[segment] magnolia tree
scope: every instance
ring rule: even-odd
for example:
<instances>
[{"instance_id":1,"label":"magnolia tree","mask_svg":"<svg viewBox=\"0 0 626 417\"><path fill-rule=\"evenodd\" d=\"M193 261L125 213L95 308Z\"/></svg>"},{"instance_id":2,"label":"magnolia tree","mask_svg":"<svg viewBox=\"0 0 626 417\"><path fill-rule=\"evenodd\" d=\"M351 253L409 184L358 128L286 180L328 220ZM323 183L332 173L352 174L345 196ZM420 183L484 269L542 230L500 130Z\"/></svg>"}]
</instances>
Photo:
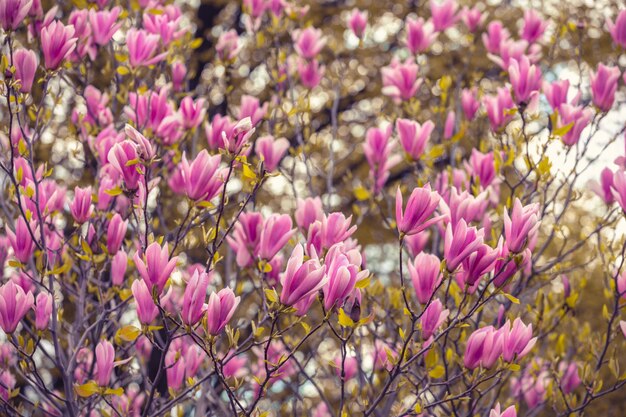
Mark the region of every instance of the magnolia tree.
<instances>
[{"instance_id":1,"label":"magnolia tree","mask_svg":"<svg viewBox=\"0 0 626 417\"><path fill-rule=\"evenodd\" d=\"M625 100L626 11L598 4L596 9L556 3L538 9L450 0L371 2L248 0L197 5L160 0L48 2L44 0L0 0L1 83L0 122L0 414L10 416L333 416L578 416L607 410L626 384L621 351L625 348L626 246L623 230L626 195L625 127L618 108Z\"/></svg>"}]
</instances>

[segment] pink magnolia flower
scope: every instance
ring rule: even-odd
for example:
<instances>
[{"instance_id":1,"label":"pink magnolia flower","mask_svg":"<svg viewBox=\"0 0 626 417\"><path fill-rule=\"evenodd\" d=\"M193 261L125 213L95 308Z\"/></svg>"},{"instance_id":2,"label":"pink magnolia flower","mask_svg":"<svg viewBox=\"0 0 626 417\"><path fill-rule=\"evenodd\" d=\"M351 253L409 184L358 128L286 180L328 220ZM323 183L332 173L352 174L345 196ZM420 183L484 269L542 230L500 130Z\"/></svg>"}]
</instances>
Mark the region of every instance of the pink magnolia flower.
<instances>
[{"instance_id":1,"label":"pink magnolia flower","mask_svg":"<svg viewBox=\"0 0 626 417\"><path fill-rule=\"evenodd\" d=\"M447 140L452 138L453 136L456 123L456 115L454 111L450 111L447 115L444 126L443 134L443 138Z\"/></svg>"},{"instance_id":2,"label":"pink magnolia flower","mask_svg":"<svg viewBox=\"0 0 626 417\"><path fill-rule=\"evenodd\" d=\"M113 215L113 216L109 222L107 229L107 249L109 253L113 255L117 253L120 247L125 236L127 230L128 220L124 221L120 215L117 213Z\"/></svg>"},{"instance_id":3,"label":"pink magnolia flower","mask_svg":"<svg viewBox=\"0 0 626 417\"><path fill-rule=\"evenodd\" d=\"M352 263L347 254L343 253L341 243L331 247L328 252L325 259L325 265L326 275L328 279L323 288L324 296L324 306L327 311L336 306L339 308L354 289L358 278L358 266Z\"/></svg>"},{"instance_id":4,"label":"pink magnolia flower","mask_svg":"<svg viewBox=\"0 0 626 417\"><path fill-rule=\"evenodd\" d=\"M487 16L487 13L482 13L478 7L476 6L471 9L467 6L462 9L461 14L461 18L464 23L468 28L469 32L474 33L484 22Z\"/></svg>"},{"instance_id":5,"label":"pink magnolia flower","mask_svg":"<svg viewBox=\"0 0 626 417\"><path fill-rule=\"evenodd\" d=\"M445 0L439 4L436 0L430 0L430 6L433 24L436 31L440 32L454 25L458 21L459 17L456 13L458 8L458 5L455 0Z\"/></svg>"},{"instance_id":6,"label":"pink magnolia flower","mask_svg":"<svg viewBox=\"0 0 626 417\"><path fill-rule=\"evenodd\" d=\"M615 201L619 204L622 209L626 212L626 173L621 170L617 170L614 175L611 187L613 197Z\"/></svg>"},{"instance_id":7,"label":"pink magnolia flower","mask_svg":"<svg viewBox=\"0 0 626 417\"><path fill-rule=\"evenodd\" d=\"M249 140L256 130L252 125L250 117L239 120L233 127L231 132L221 131L221 141L222 145L220 147L228 151L233 154L238 154L242 152L247 145L248 147Z\"/></svg>"},{"instance_id":8,"label":"pink magnolia flower","mask_svg":"<svg viewBox=\"0 0 626 417\"><path fill-rule=\"evenodd\" d=\"M538 338L532 338L532 324L526 325L518 318L516 318L511 328L509 320L503 327L507 329L504 333L503 348L502 356L505 361L510 362L517 358L522 358L533 348Z\"/></svg>"},{"instance_id":9,"label":"pink magnolia flower","mask_svg":"<svg viewBox=\"0 0 626 417\"><path fill-rule=\"evenodd\" d=\"M110 41L117 30L121 27L121 23L115 23L121 12L121 8L117 6L109 11L107 10L101 10L97 11L94 9L89 10L89 21L91 25L93 39L96 44L101 45L105 45Z\"/></svg>"},{"instance_id":10,"label":"pink magnolia flower","mask_svg":"<svg viewBox=\"0 0 626 417\"><path fill-rule=\"evenodd\" d=\"M6 402L10 400L10 391L14 389L17 381L13 375L9 370L4 370L0 372L0 397Z\"/></svg>"},{"instance_id":11,"label":"pink magnolia flower","mask_svg":"<svg viewBox=\"0 0 626 417\"><path fill-rule=\"evenodd\" d=\"M111 272L110 270L111 278L111 282L115 285L120 286L123 284L128 264L128 257L126 253L122 250L118 250L111 260Z\"/></svg>"},{"instance_id":12,"label":"pink magnolia flower","mask_svg":"<svg viewBox=\"0 0 626 417\"><path fill-rule=\"evenodd\" d=\"M597 72L591 71L590 74L590 82L593 102L598 108L604 112L606 112L610 110L613 104L618 81L621 74L619 68L606 66L601 63L598 66Z\"/></svg>"},{"instance_id":13,"label":"pink magnolia flower","mask_svg":"<svg viewBox=\"0 0 626 417\"><path fill-rule=\"evenodd\" d=\"M10 230L7 226L6 231L10 244L13 249L14 255L20 263L26 263L32 255L35 248L35 243L32 238L29 227L21 215L15 222L15 231ZM35 231L34 227L31 224L31 231Z\"/></svg>"},{"instance_id":14,"label":"pink magnolia flower","mask_svg":"<svg viewBox=\"0 0 626 417\"><path fill-rule=\"evenodd\" d=\"M245 11L255 18L262 16L266 9L268 5L266 0L243 0L243 7Z\"/></svg>"},{"instance_id":15,"label":"pink magnolia flower","mask_svg":"<svg viewBox=\"0 0 626 417\"><path fill-rule=\"evenodd\" d=\"M161 37L157 34L152 34L142 29L131 28L127 31L126 38L126 43L129 54L129 63L132 68L136 68L142 66L148 66L153 65L161 61L167 56L167 52L157 54Z\"/></svg>"},{"instance_id":16,"label":"pink magnolia flower","mask_svg":"<svg viewBox=\"0 0 626 417\"><path fill-rule=\"evenodd\" d=\"M441 265L439 258L435 255L425 253L421 252L416 256L414 262L409 262L408 265L409 272L416 294L418 301L422 304L427 304L430 300L441 281L442 277L440 269Z\"/></svg>"},{"instance_id":17,"label":"pink magnolia flower","mask_svg":"<svg viewBox=\"0 0 626 417\"><path fill-rule=\"evenodd\" d=\"M74 26L77 42L76 47L70 55L70 59L74 62L78 62L87 56L92 60L95 60L98 51L97 46L93 39L91 26L89 22L89 9L82 9L78 10L74 10L69 14L68 23Z\"/></svg>"},{"instance_id":18,"label":"pink magnolia flower","mask_svg":"<svg viewBox=\"0 0 626 417\"><path fill-rule=\"evenodd\" d=\"M476 113L480 107L480 103L477 99L477 91L475 87L469 89L463 89L461 92L461 106L466 117L470 121L474 120Z\"/></svg>"},{"instance_id":19,"label":"pink magnolia flower","mask_svg":"<svg viewBox=\"0 0 626 417\"><path fill-rule=\"evenodd\" d=\"M612 204L615 200L613 196L612 188L613 184L614 172L610 168L606 167L601 171L600 178L600 182L594 180L590 182L590 186L593 192L600 196L606 204Z\"/></svg>"},{"instance_id":20,"label":"pink magnolia flower","mask_svg":"<svg viewBox=\"0 0 626 417\"><path fill-rule=\"evenodd\" d=\"M502 87L497 89L497 96L485 96L483 100L492 131L497 131L505 127L512 118L513 117L510 111L515 108L509 89Z\"/></svg>"},{"instance_id":21,"label":"pink magnolia flower","mask_svg":"<svg viewBox=\"0 0 626 417\"><path fill-rule=\"evenodd\" d=\"M620 320L619 325L621 331L625 338L626 338L626 321Z\"/></svg>"},{"instance_id":22,"label":"pink magnolia flower","mask_svg":"<svg viewBox=\"0 0 626 417\"><path fill-rule=\"evenodd\" d=\"M209 155L206 149L203 149L190 164L184 153L180 168L186 195L191 199L195 201L208 201L212 199L219 193L223 183L223 179L219 169L221 159L221 155Z\"/></svg>"},{"instance_id":23,"label":"pink magnolia flower","mask_svg":"<svg viewBox=\"0 0 626 417\"><path fill-rule=\"evenodd\" d=\"M390 170L399 162L399 156L392 156L394 145L390 140L392 131L392 127L389 123L385 128L371 128L367 130L365 143L363 149L370 168L369 174L373 184L373 190L376 195L381 191L387 180L390 174Z\"/></svg>"},{"instance_id":24,"label":"pink magnolia flower","mask_svg":"<svg viewBox=\"0 0 626 417\"><path fill-rule=\"evenodd\" d=\"M475 227L468 227L464 219L460 219L454 227L450 222L446 228L444 244L444 258L446 262L446 269L451 272L455 271L460 264L472 253L476 251L483 243L484 229L477 230Z\"/></svg>"},{"instance_id":25,"label":"pink magnolia flower","mask_svg":"<svg viewBox=\"0 0 626 417\"><path fill-rule=\"evenodd\" d=\"M359 369L359 362L355 356L347 355L343 361L343 369L344 377L343 377L345 381L352 379L357 373ZM342 371L342 359L340 355L334 359L334 366L337 377L341 377Z\"/></svg>"},{"instance_id":26,"label":"pink magnolia flower","mask_svg":"<svg viewBox=\"0 0 626 417\"><path fill-rule=\"evenodd\" d=\"M456 276L457 281L461 287L467 286L474 287L482 276L492 271L496 261L500 253L500 249L493 249L484 243L480 245L462 261L462 269Z\"/></svg>"},{"instance_id":27,"label":"pink magnolia flower","mask_svg":"<svg viewBox=\"0 0 626 417\"><path fill-rule=\"evenodd\" d=\"M524 20L523 25L520 31L520 37L530 43L533 43L541 38L545 30L548 25L548 21L542 19L540 15L533 9L529 9L524 12Z\"/></svg>"},{"instance_id":28,"label":"pink magnolia flower","mask_svg":"<svg viewBox=\"0 0 626 417\"><path fill-rule=\"evenodd\" d=\"M34 51L20 48L13 52L13 64L15 68L15 78L20 81L20 92L25 93L30 93L34 80L38 64L38 56Z\"/></svg>"},{"instance_id":29,"label":"pink magnolia flower","mask_svg":"<svg viewBox=\"0 0 626 417\"><path fill-rule=\"evenodd\" d=\"M182 311L181 315L183 323L192 326L200 320L205 310L204 303L209 282L209 275L203 271L200 273L197 269L189 281L185 289L182 306Z\"/></svg>"},{"instance_id":30,"label":"pink magnolia flower","mask_svg":"<svg viewBox=\"0 0 626 417\"><path fill-rule=\"evenodd\" d=\"M315 257L304 262L304 253L302 245L298 244L294 249L287 263L287 267L280 280L282 287L280 298L281 303L292 306L309 297L316 294L326 283L328 279L323 268Z\"/></svg>"},{"instance_id":31,"label":"pink magnolia flower","mask_svg":"<svg viewBox=\"0 0 626 417\"><path fill-rule=\"evenodd\" d=\"M108 386L114 366L115 350L112 344L106 340L102 340L96 347L95 351L96 353L96 366L95 371L96 381L98 385L103 387Z\"/></svg>"},{"instance_id":32,"label":"pink magnolia flower","mask_svg":"<svg viewBox=\"0 0 626 417\"><path fill-rule=\"evenodd\" d=\"M139 279L134 281L131 287L132 293L135 299L137 314L140 322L146 325L150 325L158 315L159 311L153 300L151 292L144 280Z\"/></svg>"},{"instance_id":33,"label":"pink magnolia flower","mask_svg":"<svg viewBox=\"0 0 626 417\"><path fill-rule=\"evenodd\" d=\"M329 248L335 244L344 242L347 239L357 230L357 225L351 226L352 216L346 218L344 214L340 212L333 212L328 215L324 215L320 223L320 231L321 243L323 248Z\"/></svg>"},{"instance_id":34,"label":"pink magnolia flower","mask_svg":"<svg viewBox=\"0 0 626 417\"><path fill-rule=\"evenodd\" d=\"M205 100L201 98L195 101L191 96L185 96L181 101L179 109L179 113L181 117L183 128L190 129L198 127L203 121L206 111L204 107L205 103Z\"/></svg>"},{"instance_id":35,"label":"pink magnolia flower","mask_svg":"<svg viewBox=\"0 0 626 417\"><path fill-rule=\"evenodd\" d=\"M455 226L461 218L468 222L475 221L481 219L484 215L488 206L487 193L484 192L476 196L474 196L467 191L459 193L456 187L451 187L450 192L447 193L441 208L446 220Z\"/></svg>"},{"instance_id":36,"label":"pink magnolia flower","mask_svg":"<svg viewBox=\"0 0 626 417\"><path fill-rule=\"evenodd\" d=\"M231 60L235 59L240 49L239 38L237 32L233 29L222 33L219 37L215 48L218 56L222 60Z\"/></svg>"},{"instance_id":37,"label":"pink magnolia flower","mask_svg":"<svg viewBox=\"0 0 626 417\"><path fill-rule=\"evenodd\" d=\"M418 256L425 248L429 240L430 236L430 231L427 230L413 235L405 236L404 241L406 247L409 253L413 257Z\"/></svg>"},{"instance_id":38,"label":"pink magnolia flower","mask_svg":"<svg viewBox=\"0 0 626 417\"><path fill-rule=\"evenodd\" d=\"M410 155L412 159L417 160L423 155L427 143L429 142L431 133L434 129L434 123L429 120L420 125L419 123L406 119L396 119L396 127L402 146L406 153Z\"/></svg>"},{"instance_id":39,"label":"pink magnolia flower","mask_svg":"<svg viewBox=\"0 0 626 417\"><path fill-rule=\"evenodd\" d=\"M422 231L441 220L444 216L438 216L431 218L440 201L440 195L435 191L431 191L430 185L428 183L423 187L414 188L408 200L403 213L403 200L400 188L397 189L396 196L396 221L398 230L401 235L412 235Z\"/></svg>"},{"instance_id":40,"label":"pink magnolia flower","mask_svg":"<svg viewBox=\"0 0 626 417\"><path fill-rule=\"evenodd\" d=\"M349 28L350 28L355 36L360 39L364 38L365 31L367 24L368 15L367 11L363 12L356 8L354 8L349 16L348 23Z\"/></svg>"},{"instance_id":41,"label":"pink magnolia flower","mask_svg":"<svg viewBox=\"0 0 626 417\"><path fill-rule=\"evenodd\" d=\"M92 191L91 186L85 188L75 187L74 195L74 199L70 206L70 210L73 217L76 222L80 224L84 223L89 220L91 216L93 211L92 198Z\"/></svg>"},{"instance_id":42,"label":"pink magnolia flower","mask_svg":"<svg viewBox=\"0 0 626 417\"><path fill-rule=\"evenodd\" d=\"M511 82L516 100L519 103L528 103L529 99L541 88L541 80L542 74L540 69L536 66L531 64L527 56L522 56L520 60L512 60L508 68L510 82Z\"/></svg>"},{"instance_id":43,"label":"pink magnolia flower","mask_svg":"<svg viewBox=\"0 0 626 417\"><path fill-rule=\"evenodd\" d=\"M502 412L501 413L500 403L497 403L495 407L490 411L489 416L490 417L517 417L516 409L515 405L513 405L507 408Z\"/></svg>"},{"instance_id":44,"label":"pink magnolia flower","mask_svg":"<svg viewBox=\"0 0 626 417\"><path fill-rule=\"evenodd\" d=\"M247 371L246 372L245 366L248 361L245 354L235 355L233 351L226 356L222 370L226 378L231 378L233 377L240 378L246 375Z\"/></svg>"},{"instance_id":45,"label":"pink magnolia flower","mask_svg":"<svg viewBox=\"0 0 626 417\"><path fill-rule=\"evenodd\" d=\"M614 24L611 19L608 17L606 23L614 43L622 47L622 48L626 48L626 10L621 10Z\"/></svg>"},{"instance_id":46,"label":"pink magnolia flower","mask_svg":"<svg viewBox=\"0 0 626 417\"><path fill-rule=\"evenodd\" d=\"M587 127L593 116L593 110L586 108L565 103L560 106L559 111L559 116L556 127L560 129L567 127L567 132L561 136L563 143L568 146L574 146L580 139L582 131Z\"/></svg>"},{"instance_id":47,"label":"pink magnolia flower","mask_svg":"<svg viewBox=\"0 0 626 417\"><path fill-rule=\"evenodd\" d=\"M138 272L145 282L151 291L156 286L160 295L165 285L176 265L178 258L175 256L170 259L168 244L167 242L161 247L158 242L154 242L146 248L145 256L141 257L137 251L133 258L135 264Z\"/></svg>"},{"instance_id":48,"label":"pink magnolia flower","mask_svg":"<svg viewBox=\"0 0 626 417\"><path fill-rule=\"evenodd\" d=\"M510 35L507 29L503 27L502 23L497 20L493 20L487 27L487 32L482 35L482 39L486 49L488 53L494 54L498 54L500 51L501 45L504 41L508 39Z\"/></svg>"},{"instance_id":49,"label":"pink magnolia flower","mask_svg":"<svg viewBox=\"0 0 626 417\"><path fill-rule=\"evenodd\" d=\"M45 330L47 327L52 313L53 307L53 299L51 295L40 291L36 299L35 312L35 328L38 330Z\"/></svg>"},{"instance_id":50,"label":"pink magnolia flower","mask_svg":"<svg viewBox=\"0 0 626 417\"><path fill-rule=\"evenodd\" d=\"M567 362L561 362L559 365L559 372L563 375L561 375L559 383L561 388L566 395L574 391L581 383L578 370L578 366L576 363L572 362L568 364Z\"/></svg>"},{"instance_id":51,"label":"pink magnolia flower","mask_svg":"<svg viewBox=\"0 0 626 417\"><path fill-rule=\"evenodd\" d=\"M311 89L315 88L321 81L324 75L325 71L325 66L320 66L318 61L315 59L309 60L299 59L297 63L297 67L301 82L304 87Z\"/></svg>"},{"instance_id":52,"label":"pink magnolia flower","mask_svg":"<svg viewBox=\"0 0 626 417\"><path fill-rule=\"evenodd\" d=\"M30 11L33 4L33 0L4 0L0 2L0 25L5 32L16 29L21 25L23 21Z\"/></svg>"},{"instance_id":53,"label":"pink magnolia flower","mask_svg":"<svg viewBox=\"0 0 626 417\"><path fill-rule=\"evenodd\" d=\"M422 83L422 79L418 79L418 73L419 69L418 65L408 60L403 63L399 62L394 58L389 66L385 67L381 70L383 86L382 93L390 97L397 102L405 101L414 97Z\"/></svg>"},{"instance_id":54,"label":"pink magnolia flower","mask_svg":"<svg viewBox=\"0 0 626 417\"><path fill-rule=\"evenodd\" d=\"M472 176L478 179L480 185L483 189L490 186L496 178L495 163L494 152L482 153L475 149L472 149L472 153L470 157L470 164Z\"/></svg>"},{"instance_id":55,"label":"pink magnolia flower","mask_svg":"<svg viewBox=\"0 0 626 417\"><path fill-rule=\"evenodd\" d=\"M229 245L236 253L236 259L237 265L243 268L252 265L253 259L257 255L261 232L264 222L262 214L254 212L242 213L235 225L233 235L226 238Z\"/></svg>"},{"instance_id":56,"label":"pink magnolia flower","mask_svg":"<svg viewBox=\"0 0 626 417\"><path fill-rule=\"evenodd\" d=\"M269 172L275 171L280 163L281 160L289 148L290 146L289 141L285 138L279 138L275 140L273 136L269 135L258 138L255 145L255 150L264 164L264 169Z\"/></svg>"},{"instance_id":57,"label":"pink magnolia flower","mask_svg":"<svg viewBox=\"0 0 626 417\"><path fill-rule=\"evenodd\" d=\"M170 349L166 355L165 361L166 369L167 387L175 392L181 389L184 385L186 366L186 357L175 350Z\"/></svg>"},{"instance_id":58,"label":"pink magnolia flower","mask_svg":"<svg viewBox=\"0 0 626 417\"><path fill-rule=\"evenodd\" d=\"M492 325L475 330L467 340L464 358L464 365L469 369L473 369L480 365L488 369L493 366L501 355L504 341L504 335L506 328L502 328L495 330Z\"/></svg>"},{"instance_id":59,"label":"pink magnolia flower","mask_svg":"<svg viewBox=\"0 0 626 417\"><path fill-rule=\"evenodd\" d=\"M171 42L182 37L187 31L180 28L181 17L179 13L172 14L166 13L161 14L145 13L143 17L143 26L147 31L160 37L161 43L165 46L169 46Z\"/></svg>"},{"instance_id":60,"label":"pink magnolia flower","mask_svg":"<svg viewBox=\"0 0 626 417\"><path fill-rule=\"evenodd\" d=\"M527 41L521 40L516 41L512 39L506 39L501 42L499 52L493 55L488 54L488 58L498 65L504 70L507 70L513 61L520 61L523 55L531 58L532 50L527 51L529 45Z\"/></svg>"},{"instance_id":61,"label":"pink magnolia flower","mask_svg":"<svg viewBox=\"0 0 626 417\"><path fill-rule=\"evenodd\" d=\"M179 61L175 61L171 67L172 80L174 91L181 92L183 89L188 70L185 64Z\"/></svg>"},{"instance_id":62,"label":"pink magnolia flower","mask_svg":"<svg viewBox=\"0 0 626 417\"><path fill-rule=\"evenodd\" d=\"M510 216L507 210L504 211L504 234L508 247L512 252L519 253L527 246L529 242L533 241L540 224L538 215L539 205L536 203L523 206L520 200L516 197Z\"/></svg>"},{"instance_id":63,"label":"pink magnolia flower","mask_svg":"<svg viewBox=\"0 0 626 417\"><path fill-rule=\"evenodd\" d=\"M107 158L109 162L114 169L120 174L124 181L126 188L130 190L135 190L138 188L142 173L139 162L139 156L137 151L137 147L133 142L126 140L116 144L109 150Z\"/></svg>"},{"instance_id":64,"label":"pink magnolia flower","mask_svg":"<svg viewBox=\"0 0 626 417\"><path fill-rule=\"evenodd\" d=\"M326 39L322 36L322 32L320 29L316 29L312 27L309 27L303 30L295 30L292 36L296 53L301 57L308 60L315 58L326 44Z\"/></svg>"},{"instance_id":65,"label":"pink magnolia flower","mask_svg":"<svg viewBox=\"0 0 626 417\"><path fill-rule=\"evenodd\" d=\"M258 254L259 258L269 261L280 251L296 232L296 229L292 229L292 221L290 216L286 214L281 215L277 214L271 214L265 221L261 230L259 244Z\"/></svg>"},{"instance_id":66,"label":"pink magnolia flower","mask_svg":"<svg viewBox=\"0 0 626 417\"><path fill-rule=\"evenodd\" d=\"M55 20L47 26L42 29L41 34L41 46L44 57L44 62L46 69L55 70L59 67L63 60L69 56L76 48L77 38L74 37L75 33L74 27L70 25L66 26L59 21Z\"/></svg>"},{"instance_id":67,"label":"pink magnolia flower","mask_svg":"<svg viewBox=\"0 0 626 417\"><path fill-rule=\"evenodd\" d=\"M209 148L214 150L222 147L222 132L225 132L227 137L232 136L235 124L229 116L223 116L217 113L213 118L210 124L208 123L205 124L205 132Z\"/></svg>"},{"instance_id":68,"label":"pink magnolia flower","mask_svg":"<svg viewBox=\"0 0 626 417\"><path fill-rule=\"evenodd\" d=\"M548 102L553 110L560 109L560 106L567 103L567 98L569 87L569 80L560 80L549 83L543 82L543 91L545 95Z\"/></svg>"},{"instance_id":69,"label":"pink magnolia flower","mask_svg":"<svg viewBox=\"0 0 626 417\"><path fill-rule=\"evenodd\" d=\"M207 332L214 336L218 336L232 317L240 301L240 297L236 297L233 291L229 288L225 288L216 293L213 292L210 296L206 313L207 317Z\"/></svg>"},{"instance_id":70,"label":"pink magnolia flower","mask_svg":"<svg viewBox=\"0 0 626 417\"><path fill-rule=\"evenodd\" d=\"M265 116L267 112L268 108L268 103L266 102L261 107L259 99L255 97L247 95L243 95L241 98L241 102L238 115L239 121L249 117L253 126L256 126Z\"/></svg>"},{"instance_id":71,"label":"pink magnolia flower","mask_svg":"<svg viewBox=\"0 0 626 417\"><path fill-rule=\"evenodd\" d=\"M10 334L14 332L18 324L32 307L34 303L34 299L33 294L29 291L25 293L23 289L11 280L0 287L0 326L6 334Z\"/></svg>"},{"instance_id":72,"label":"pink magnolia flower","mask_svg":"<svg viewBox=\"0 0 626 417\"><path fill-rule=\"evenodd\" d=\"M410 52L415 55L416 54L425 52L438 36L438 32L436 32L431 21L425 22L423 18L417 18L415 19L408 17L405 24L406 30L406 36L405 43Z\"/></svg>"},{"instance_id":73,"label":"pink magnolia flower","mask_svg":"<svg viewBox=\"0 0 626 417\"><path fill-rule=\"evenodd\" d=\"M324 212L322 208L322 200L318 197L310 197L303 200L298 198L297 203L297 207L295 213L295 219L298 226L303 232L307 232L309 230L309 226L317 220L321 221L324 216Z\"/></svg>"},{"instance_id":74,"label":"pink magnolia flower","mask_svg":"<svg viewBox=\"0 0 626 417\"><path fill-rule=\"evenodd\" d=\"M422 339L425 340L429 339L443 323L447 318L449 314L449 310L443 309L443 305L439 299L435 299L428 305L421 316L420 321L422 332Z\"/></svg>"},{"instance_id":75,"label":"pink magnolia flower","mask_svg":"<svg viewBox=\"0 0 626 417\"><path fill-rule=\"evenodd\" d=\"M150 141L146 137L133 127L126 123L124 130L125 135L136 145L136 149L139 157L140 158L145 161L151 161L155 156L155 152Z\"/></svg>"}]
</instances>

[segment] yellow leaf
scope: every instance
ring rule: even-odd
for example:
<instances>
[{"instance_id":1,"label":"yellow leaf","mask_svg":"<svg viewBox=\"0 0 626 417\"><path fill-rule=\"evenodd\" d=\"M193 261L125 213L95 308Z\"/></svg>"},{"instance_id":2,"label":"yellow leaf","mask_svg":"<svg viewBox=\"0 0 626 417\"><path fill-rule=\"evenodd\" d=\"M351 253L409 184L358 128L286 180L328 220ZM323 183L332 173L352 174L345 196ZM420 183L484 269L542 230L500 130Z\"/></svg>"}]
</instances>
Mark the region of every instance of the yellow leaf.
<instances>
[{"instance_id":1,"label":"yellow leaf","mask_svg":"<svg viewBox=\"0 0 626 417\"><path fill-rule=\"evenodd\" d=\"M520 370L521 368L519 364L510 364L509 367L510 370L516 372Z\"/></svg>"},{"instance_id":2,"label":"yellow leaf","mask_svg":"<svg viewBox=\"0 0 626 417\"><path fill-rule=\"evenodd\" d=\"M124 394L124 389L121 387L117 388L114 388L116 389L110 388L106 389L104 393L107 395L111 395L120 396Z\"/></svg>"},{"instance_id":3,"label":"yellow leaf","mask_svg":"<svg viewBox=\"0 0 626 417\"><path fill-rule=\"evenodd\" d=\"M111 196L116 196L122 194L122 190L120 187L116 187L108 190L105 190L105 193Z\"/></svg>"},{"instance_id":4,"label":"yellow leaf","mask_svg":"<svg viewBox=\"0 0 626 417\"><path fill-rule=\"evenodd\" d=\"M95 381L88 381L87 383L80 385L75 385L74 388L76 393L81 397L89 397L99 391L99 388Z\"/></svg>"},{"instance_id":5,"label":"yellow leaf","mask_svg":"<svg viewBox=\"0 0 626 417\"><path fill-rule=\"evenodd\" d=\"M128 68L124 66L121 66L116 69L117 74L118 74L123 76L129 74L130 72Z\"/></svg>"},{"instance_id":6,"label":"yellow leaf","mask_svg":"<svg viewBox=\"0 0 626 417\"><path fill-rule=\"evenodd\" d=\"M141 333L140 329L132 325L127 325L117 331L115 337L116 340L120 340L128 342L134 341Z\"/></svg>"},{"instance_id":7,"label":"yellow leaf","mask_svg":"<svg viewBox=\"0 0 626 417\"><path fill-rule=\"evenodd\" d=\"M338 320L339 324L343 327L353 327L354 325L354 321L346 314L342 308L339 311L338 316Z\"/></svg>"},{"instance_id":8,"label":"yellow leaf","mask_svg":"<svg viewBox=\"0 0 626 417\"><path fill-rule=\"evenodd\" d=\"M362 289L368 287L371 281L371 277L367 277L367 278L361 280L356 283L356 288Z\"/></svg>"},{"instance_id":9,"label":"yellow leaf","mask_svg":"<svg viewBox=\"0 0 626 417\"><path fill-rule=\"evenodd\" d=\"M368 190L361 186L359 186L354 189L354 195L357 200L362 201L368 200L370 196L370 194Z\"/></svg>"},{"instance_id":10,"label":"yellow leaf","mask_svg":"<svg viewBox=\"0 0 626 417\"><path fill-rule=\"evenodd\" d=\"M422 408L420 404L419 403L415 405L414 410L416 414L420 414L422 412Z\"/></svg>"},{"instance_id":11,"label":"yellow leaf","mask_svg":"<svg viewBox=\"0 0 626 417\"><path fill-rule=\"evenodd\" d=\"M429 370L429 375L431 378L438 379L444 376L445 374L445 368L441 365L437 365L435 368L430 371Z\"/></svg>"},{"instance_id":12,"label":"yellow leaf","mask_svg":"<svg viewBox=\"0 0 626 417\"><path fill-rule=\"evenodd\" d=\"M515 304L520 304L520 303L519 299L507 293L503 293L504 297L505 297L510 301Z\"/></svg>"},{"instance_id":13,"label":"yellow leaf","mask_svg":"<svg viewBox=\"0 0 626 417\"><path fill-rule=\"evenodd\" d=\"M538 173L542 176L550 172L552 165L548 157L543 157L545 158L542 158L537 167Z\"/></svg>"},{"instance_id":14,"label":"yellow leaf","mask_svg":"<svg viewBox=\"0 0 626 417\"><path fill-rule=\"evenodd\" d=\"M568 133L574 125L574 122L572 122L568 124L554 129L553 132L554 135L557 136L561 137Z\"/></svg>"},{"instance_id":15,"label":"yellow leaf","mask_svg":"<svg viewBox=\"0 0 626 417\"><path fill-rule=\"evenodd\" d=\"M123 301L127 300L132 294L132 291L129 289L123 289L119 291L119 293L120 299Z\"/></svg>"},{"instance_id":16,"label":"yellow leaf","mask_svg":"<svg viewBox=\"0 0 626 417\"><path fill-rule=\"evenodd\" d=\"M83 239L81 242L81 246L83 251L87 256L91 256L93 253L91 248L86 240Z\"/></svg>"},{"instance_id":17,"label":"yellow leaf","mask_svg":"<svg viewBox=\"0 0 626 417\"><path fill-rule=\"evenodd\" d=\"M273 289L266 289L264 290L267 300L270 302L274 303L278 301L278 297L276 291Z\"/></svg>"},{"instance_id":18,"label":"yellow leaf","mask_svg":"<svg viewBox=\"0 0 626 417\"><path fill-rule=\"evenodd\" d=\"M243 177L247 179L253 180L256 179L256 175L254 171L251 170L247 164L243 164Z\"/></svg>"},{"instance_id":19,"label":"yellow leaf","mask_svg":"<svg viewBox=\"0 0 626 417\"><path fill-rule=\"evenodd\" d=\"M202 44L203 40L202 38L196 38L190 43L190 47L191 49L195 49L199 48Z\"/></svg>"},{"instance_id":20,"label":"yellow leaf","mask_svg":"<svg viewBox=\"0 0 626 417\"><path fill-rule=\"evenodd\" d=\"M432 148L429 152L428 156L432 159L435 159L441 156L445 153L445 146L440 144L432 147Z\"/></svg>"}]
</instances>

